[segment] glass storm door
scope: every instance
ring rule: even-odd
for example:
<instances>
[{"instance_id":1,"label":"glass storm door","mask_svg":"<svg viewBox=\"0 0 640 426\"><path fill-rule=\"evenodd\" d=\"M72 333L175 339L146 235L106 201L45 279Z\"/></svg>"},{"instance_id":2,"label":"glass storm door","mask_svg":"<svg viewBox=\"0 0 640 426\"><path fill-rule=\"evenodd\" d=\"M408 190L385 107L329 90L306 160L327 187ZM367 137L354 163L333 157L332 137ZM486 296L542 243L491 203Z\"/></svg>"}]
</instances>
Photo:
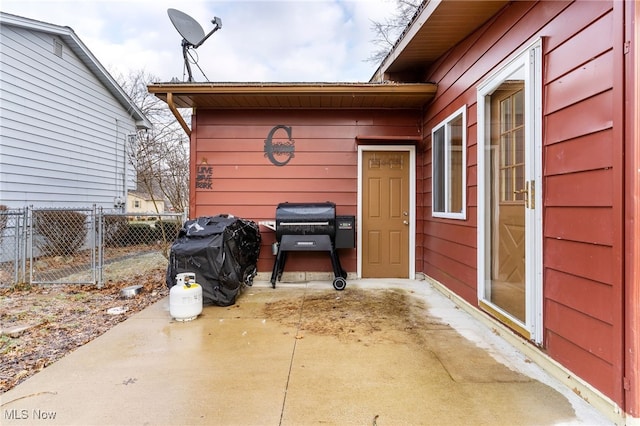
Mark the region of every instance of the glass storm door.
<instances>
[{"instance_id":1,"label":"glass storm door","mask_svg":"<svg viewBox=\"0 0 640 426\"><path fill-rule=\"evenodd\" d=\"M535 182L541 182L541 42L537 41L478 88L478 153L478 233L478 297L480 306L508 326L524 336L537 342L542 342L542 242L541 209L535 207L541 203L540 185Z\"/></svg>"}]
</instances>

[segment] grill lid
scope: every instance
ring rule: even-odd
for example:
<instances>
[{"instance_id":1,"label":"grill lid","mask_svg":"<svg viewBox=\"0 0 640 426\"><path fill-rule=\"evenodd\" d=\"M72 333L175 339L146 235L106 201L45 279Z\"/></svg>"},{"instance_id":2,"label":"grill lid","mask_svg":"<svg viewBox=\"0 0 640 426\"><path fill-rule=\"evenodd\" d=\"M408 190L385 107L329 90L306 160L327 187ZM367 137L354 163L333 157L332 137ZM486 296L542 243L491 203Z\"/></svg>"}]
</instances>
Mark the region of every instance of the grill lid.
<instances>
[{"instance_id":1,"label":"grill lid","mask_svg":"<svg viewBox=\"0 0 640 426\"><path fill-rule=\"evenodd\" d=\"M331 202L327 202L323 203L281 203L277 206L276 213L276 221L280 220L300 218L304 218L304 221L321 221L324 219L335 219L335 204Z\"/></svg>"},{"instance_id":2,"label":"grill lid","mask_svg":"<svg viewBox=\"0 0 640 426\"><path fill-rule=\"evenodd\" d=\"M276 237L279 242L283 235L328 235L333 239L335 236L335 203L329 202L323 203L280 203L276 209Z\"/></svg>"}]
</instances>

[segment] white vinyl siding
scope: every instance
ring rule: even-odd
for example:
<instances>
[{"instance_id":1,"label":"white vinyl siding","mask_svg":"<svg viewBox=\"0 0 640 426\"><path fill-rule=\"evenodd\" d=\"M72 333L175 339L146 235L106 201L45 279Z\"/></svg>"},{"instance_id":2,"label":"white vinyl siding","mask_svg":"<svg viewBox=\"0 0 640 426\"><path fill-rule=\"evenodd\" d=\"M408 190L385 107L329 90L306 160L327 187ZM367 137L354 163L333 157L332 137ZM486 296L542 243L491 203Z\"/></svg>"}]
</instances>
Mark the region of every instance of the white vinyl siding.
<instances>
[{"instance_id":1,"label":"white vinyl siding","mask_svg":"<svg viewBox=\"0 0 640 426\"><path fill-rule=\"evenodd\" d=\"M18 208L27 205L62 207L86 207L94 204L112 209L115 196L125 198L128 189L134 189L135 176L127 161L125 149L128 135L136 131L136 123L122 103L114 97L83 62L56 35L8 25L1 25L0 92L0 103L2 110L0 118L0 203ZM62 43L62 56L56 56L53 47L57 41Z\"/></svg>"}]
</instances>

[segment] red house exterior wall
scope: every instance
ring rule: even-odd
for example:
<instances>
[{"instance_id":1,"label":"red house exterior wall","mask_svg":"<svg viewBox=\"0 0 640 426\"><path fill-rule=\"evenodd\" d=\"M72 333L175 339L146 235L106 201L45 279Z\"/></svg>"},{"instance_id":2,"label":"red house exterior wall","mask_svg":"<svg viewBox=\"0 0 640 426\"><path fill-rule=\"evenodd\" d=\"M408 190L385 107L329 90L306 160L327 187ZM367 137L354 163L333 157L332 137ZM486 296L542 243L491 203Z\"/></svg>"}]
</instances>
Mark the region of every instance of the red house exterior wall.
<instances>
[{"instance_id":1,"label":"red house exterior wall","mask_svg":"<svg viewBox=\"0 0 640 426\"><path fill-rule=\"evenodd\" d=\"M197 177L191 181L190 217L230 214L257 222L275 219L275 209L279 202L335 202L337 215L357 215L357 136L416 136L420 131L420 112L411 110L392 111L388 110L214 110L199 109L192 119L191 152L191 176ZM271 162L265 151L265 141L273 128L278 125L289 126L294 145L294 155L286 165L278 166ZM287 262L286 271L332 272L331 263L326 253L308 252L298 256L295 252ZM270 246L275 240L275 233L261 226L263 241L258 267L258 272L271 272L274 260ZM340 249L340 258L343 268L348 272L356 272L356 250ZM277 130L273 138L274 142L287 140L284 130ZM209 176L198 184L199 169ZM287 156L276 156L277 161L285 163Z\"/></svg>"},{"instance_id":2,"label":"red house exterior wall","mask_svg":"<svg viewBox=\"0 0 640 426\"><path fill-rule=\"evenodd\" d=\"M449 52L429 70L424 80L438 83L438 93L424 114L424 134L429 135L432 127L463 105L467 104L467 221L431 218L431 157L429 136L424 141L422 196L424 207L421 270L477 306L477 167L476 88L488 74L518 49L539 37L543 37L543 218L544 348L550 356L586 380L618 404L624 407L624 262L624 194L623 47L622 2L601 1L551 2L514 2Z\"/></svg>"},{"instance_id":3,"label":"red house exterior wall","mask_svg":"<svg viewBox=\"0 0 640 426\"><path fill-rule=\"evenodd\" d=\"M227 213L256 221L273 220L279 202L335 201L338 215L357 215L358 141L362 136L423 138L416 150L416 270L432 277L474 306L478 306L478 192L477 87L498 67L532 41L542 38L542 204L544 337L541 350L607 396L629 414L638 418L640 407L638 380L638 318L640 310L638 225L640 152L638 146L640 101L637 32L638 7L634 1L516 1L506 7L443 56L424 73L423 80L439 85L435 99L422 110L358 110L352 109L294 110L216 110L198 109L192 118L190 217ZM467 106L466 220L433 218L431 202L431 129L463 105ZM286 165L275 165L265 153L265 140L275 126L291 127L294 155ZM331 264L323 253L306 253L287 262L287 271L331 271ZM275 234L262 226L263 246L257 270L270 273L274 260L271 249ZM341 251L342 266L351 273L357 269L356 250ZM282 130L273 139L287 141Z\"/></svg>"}]
</instances>

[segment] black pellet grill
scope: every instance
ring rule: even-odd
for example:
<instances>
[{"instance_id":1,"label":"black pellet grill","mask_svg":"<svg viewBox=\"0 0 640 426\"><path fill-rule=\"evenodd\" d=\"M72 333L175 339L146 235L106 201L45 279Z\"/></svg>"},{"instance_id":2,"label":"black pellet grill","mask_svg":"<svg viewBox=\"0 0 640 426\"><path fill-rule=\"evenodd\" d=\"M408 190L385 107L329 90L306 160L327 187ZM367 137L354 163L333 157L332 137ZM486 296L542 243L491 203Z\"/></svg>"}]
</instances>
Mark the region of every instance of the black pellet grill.
<instances>
[{"instance_id":1,"label":"black pellet grill","mask_svg":"<svg viewBox=\"0 0 640 426\"><path fill-rule=\"evenodd\" d=\"M333 283L335 290L343 290L346 286L346 272L341 268L337 248L355 248L355 216L336 216L336 205L330 201L323 203L279 203L276 209L276 236L278 249L271 278L271 283L274 289L277 281L281 280L288 251L325 251L329 252L335 277Z\"/></svg>"}]
</instances>

